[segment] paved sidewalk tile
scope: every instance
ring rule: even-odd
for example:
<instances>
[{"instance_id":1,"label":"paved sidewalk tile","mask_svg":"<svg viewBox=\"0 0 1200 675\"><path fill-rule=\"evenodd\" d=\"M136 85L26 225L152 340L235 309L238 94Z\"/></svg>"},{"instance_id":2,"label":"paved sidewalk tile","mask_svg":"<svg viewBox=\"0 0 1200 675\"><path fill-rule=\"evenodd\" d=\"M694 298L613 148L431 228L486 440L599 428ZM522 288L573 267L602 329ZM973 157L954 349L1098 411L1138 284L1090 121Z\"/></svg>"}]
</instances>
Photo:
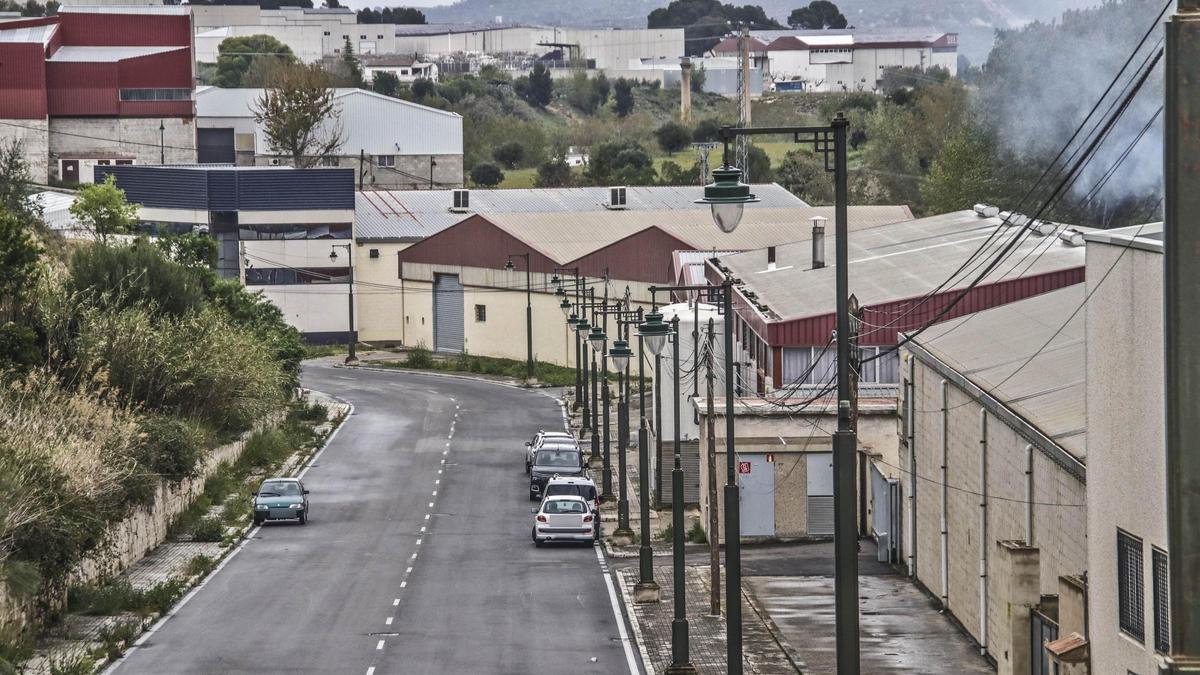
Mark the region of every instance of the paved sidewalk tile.
<instances>
[{"instance_id":1,"label":"paved sidewalk tile","mask_svg":"<svg viewBox=\"0 0 1200 675\"><path fill-rule=\"evenodd\" d=\"M661 602L652 604L637 604L632 602L632 590L638 579L638 570L633 568L618 569L620 586L634 626L635 636L651 673L663 673L670 663L674 604L672 567L656 565L654 574L661 590ZM709 569L705 566L690 566L686 568L687 612L689 627L689 656L698 673L726 673L726 618L709 614ZM770 628L743 594L742 602L744 667L746 673L780 674L800 672L785 643L781 644Z\"/></svg>"}]
</instances>

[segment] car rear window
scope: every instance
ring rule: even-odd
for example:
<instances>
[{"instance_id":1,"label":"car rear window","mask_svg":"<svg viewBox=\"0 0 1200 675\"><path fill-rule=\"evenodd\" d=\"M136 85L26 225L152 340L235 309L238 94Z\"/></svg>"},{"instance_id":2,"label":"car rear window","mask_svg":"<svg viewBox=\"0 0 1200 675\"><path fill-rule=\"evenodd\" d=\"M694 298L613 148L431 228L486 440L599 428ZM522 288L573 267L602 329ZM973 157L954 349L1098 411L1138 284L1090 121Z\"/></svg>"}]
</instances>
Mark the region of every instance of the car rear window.
<instances>
[{"instance_id":1,"label":"car rear window","mask_svg":"<svg viewBox=\"0 0 1200 675\"><path fill-rule=\"evenodd\" d=\"M578 451L568 450L544 449L537 453L535 464L539 466L558 467L576 467L580 466L580 455Z\"/></svg>"},{"instance_id":2,"label":"car rear window","mask_svg":"<svg viewBox=\"0 0 1200 675\"><path fill-rule=\"evenodd\" d=\"M583 502L572 500L551 500L546 502L543 511L547 514L581 514L586 512L586 506Z\"/></svg>"},{"instance_id":3,"label":"car rear window","mask_svg":"<svg viewBox=\"0 0 1200 675\"><path fill-rule=\"evenodd\" d=\"M595 486L586 485L558 484L548 486L546 492L546 496L567 495L579 496L590 501L595 500L596 494Z\"/></svg>"}]
</instances>

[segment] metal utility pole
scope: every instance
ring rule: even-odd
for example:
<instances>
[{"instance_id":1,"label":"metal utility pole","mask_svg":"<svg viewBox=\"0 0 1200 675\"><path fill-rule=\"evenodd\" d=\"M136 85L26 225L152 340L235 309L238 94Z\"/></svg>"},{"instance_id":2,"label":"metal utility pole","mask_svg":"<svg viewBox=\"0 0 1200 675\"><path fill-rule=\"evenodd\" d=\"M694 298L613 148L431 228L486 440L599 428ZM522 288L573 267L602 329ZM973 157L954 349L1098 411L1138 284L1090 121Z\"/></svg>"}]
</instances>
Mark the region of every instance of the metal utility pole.
<instances>
[{"instance_id":1,"label":"metal utility pole","mask_svg":"<svg viewBox=\"0 0 1200 675\"><path fill-rule=\"evenodd\" d=\"M160 165L165 165L165 125L163 120L160 120Z\"/></svg>"},{"instance_id":2,"label":"metal utility pole","mask_svg":"<svg viewBox=\"0 0 1200 675\"><path fill-rule=\"evenodd\" d=\"M714 356L714 323L711 317L708 321L707 350L705 359L707 390L707 412L706 416L708 495L709 512L708 525L708 536L710 552L710 612L718 617L721 612L721 567L719 542L718 493L716 471L716 454L714 404L715 389L713 364Z\"/></svg>"},{"instance_id":3,"label":"metal utility pole","mask_svg":"<svg viewBox=\"0 0 1200 675\"><path fill-rule=\"evenodd\" d=\"M835 592L837 663L840 675L859 675L859 658L858 584L857 537L855 526L855 485L856 437L851 422L849 290L848 286L847 153L846 148L848 121L840 112L831 124L834 138L836 294L836 321L838 426L834 436L835 546Z\"/></svg>"},{"instance_id":4,"label":"metal utility pole","mask_svg":"<svg viewBox=\"0 0 1200 675\"><path fill-rule=\"evenodd\" d=\"M738 67L737 96L738 102L738 128L745 128L751 126L751 111L749 87L750 60L749 55L749 25L743 24L739 30L737 63ZM736 164L742 171L743 178L747 184L753 180L749 173L748 158L748 137L738 135L736 145Z\"/></svg>"},{"instance_id":5,"label":"metal utility pole","mask_svg":"<svg viewBox=\"0 0 1200 675\"><path fill-rule=\"evenodd\" d=\"M354 284L353 265L351 243L345 244L333 244L331 249L330 258L331 262L336 261L338 255L336 249L345 248L347 253L348 261L348 321L346 335L347 348L348 352L345 362L349 363L356 360L356 341L354 331L354 297L353 292Z\"/></svg>"},{"instance_id":6,"label":"metal utility pole","mask_svg":"<svg viewBox=\"0 0 1200 675\"><path fill-rule=\"evenodd\" d=\"M526 286L527 296L526 319L527 352L526 365L526 384L531 384L534 379L533 346L532 333L532 295L530 253L509 254L505 267L510 271L514 268L512 257L520 257L524 259L526 270Z\"/></svg>"},{"instance_id":7,"label":"metal utility pole","mask_svg":"<svg viewBox=\"0 0 1200 675\"><path fill-rule=\"evenodd\" d=\"M689 628L686 612L686 594L684 534L683 473L681 460L680 421L680 397L679 320L677 315L672 319L673 353L673 404L674 420L672 488L673 582L674 618L672 622L672 661L666 672L670 675L693 675L696 671L689 654Z\"/></svg>"},{"instance_id":8,"label":"metal utility pole","mask_svg":"<svg viewBox=\"0 0 1200 675\"><path fill-rule=\"evenodd\" d=\"M1166 24L1166 85L1164 153L1165 200L1164 254L1164 313L1167 516L1168 521L1171 653L1162 670L1171 673L1200 673L1200 567L1195 563L1200 557L1200 421L1193 408L1200 395L1200 360L1195 349L1195 336L1200 329L1200 267L1195 266L1195 253L1200 247L1200 169L1193 158L1200 156L1200 21L1200 0L1178 0L1177 11Z\"/></svg>"},{"instance_id":9,"label":"metal utility pole","mask_svg":"<svg viewBox=\"0 0 1200 675\"><path fill-rule=\"evenodd\" d=\"M695 142L690 145L697 150L699 163L701 168L701 174L698 179L701 185L707 184L710 174L708 157L711 151L720 144L713 142Z\"/></svg>"},{"instance_id":10,"label":"metal utility pole","mask_svg":"<svg viewBox=\"0 0 1200 675\"><path fill-rule=\"evenodd\" d=\"M429 189L431 190L435 189L434 171L437 164L435 157L431 155L430 160L430 172Z\"/></svg>"}]
</instances>

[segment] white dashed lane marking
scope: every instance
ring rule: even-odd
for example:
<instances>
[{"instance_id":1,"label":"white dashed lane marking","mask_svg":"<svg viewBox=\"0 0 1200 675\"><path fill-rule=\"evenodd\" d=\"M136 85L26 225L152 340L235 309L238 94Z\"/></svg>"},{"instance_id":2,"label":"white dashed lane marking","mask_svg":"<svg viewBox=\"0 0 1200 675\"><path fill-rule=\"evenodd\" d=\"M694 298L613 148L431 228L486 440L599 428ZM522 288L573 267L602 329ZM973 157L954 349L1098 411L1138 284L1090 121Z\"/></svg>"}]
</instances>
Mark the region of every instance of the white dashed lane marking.
<instances>
[{"instance_id":1,"label":"white dashed lane marking","mask_svg":"<svg viewBox=\"0 0 1200 675\"><path fill-rule=\"evenodd\" d=\"M387 617L385 621L385 625L392 625L394 618L395 617Z\"/></svg>"},{"instance_id":2,"label":"white dashed lane marking","mask_svg":"<svg viewBox=\"0 0 1200 675\"><path fill-rule=\"evenodd\" d=\"M378 650L382 650L384 646L385 642L384 640L379 640L376 649Z\"/></svg>"}]
</instances>

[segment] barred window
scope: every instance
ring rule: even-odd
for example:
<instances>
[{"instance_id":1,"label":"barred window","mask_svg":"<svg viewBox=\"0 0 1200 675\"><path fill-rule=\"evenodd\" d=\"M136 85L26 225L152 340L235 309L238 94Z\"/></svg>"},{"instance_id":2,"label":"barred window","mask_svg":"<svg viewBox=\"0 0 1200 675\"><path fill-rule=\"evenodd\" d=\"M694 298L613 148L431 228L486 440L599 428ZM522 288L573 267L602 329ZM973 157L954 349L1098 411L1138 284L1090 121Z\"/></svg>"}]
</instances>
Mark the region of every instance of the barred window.
<instances>
[{"instance_id":1,"label":"barred window","mask_svg":"<svg viewBox=\"0 0 1200 675\"><path fill-rule=\"evenodd\" d=\"M131 88L129 89L120 89L120 100L128 102L169 101L185 101L191 99L191 89L187 88Z\"/></svg>"},{"instance_id":2,"label":"barred window","mask_svg":"<svg viewBox=\"0 0 1200 675\"><path fill-rule=\"evenodd\" d=\"M1155 547L1152 551L1152 572L1154 615L1154 641L1156 651L1166 654L1170 652L1169 588L1168 563L1168 557L1167 553Z\"/></svg>"},{"instance_id":3,"label":"barred window","mask_svg":"<svg viewBox=\"0 0 1200 675\"><path fill-rule=\"evenodd\" d=\"M486 305L477 304L474 306L475 320L478 322L486 322Z\"/></svg>"},{"instance_id":4,"label":"barred window","mask_svg":"<svg viewBox=\"0 0 1200 675\"><path fill-rule=\"evenodd\" d=\"M1143 548L1141 539L1119 530L1117 534L1119 626L1122 631L1140 642L1144 640L1144 591Z\"/></svg>"}]
</instances>

